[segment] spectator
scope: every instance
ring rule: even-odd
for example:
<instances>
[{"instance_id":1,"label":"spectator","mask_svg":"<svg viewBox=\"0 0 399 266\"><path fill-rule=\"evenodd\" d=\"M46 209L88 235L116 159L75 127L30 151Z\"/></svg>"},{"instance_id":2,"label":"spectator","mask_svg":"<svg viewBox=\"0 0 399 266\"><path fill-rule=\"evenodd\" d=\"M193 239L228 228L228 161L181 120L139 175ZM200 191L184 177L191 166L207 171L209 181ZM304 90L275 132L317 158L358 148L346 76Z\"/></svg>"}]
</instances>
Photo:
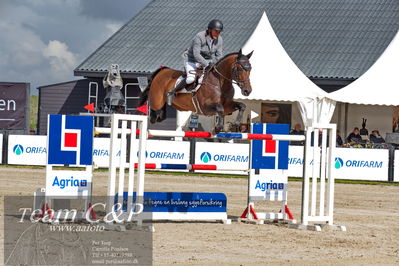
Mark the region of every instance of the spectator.
<instances>
[{"instance_id":1,"label":"spectator","mask_svg":"<svg viewBox=\"0 0 399 266\"><path fill-rule=\"evenodd\" d=\"M346 140L347 140L348 143L350 143L363 144L363 141L359 131L359 128L357 127L355 127L352 133L349 134Z\"/></svg>"},{"instance_id":2,"label":"spectator","mask_svg":"<svg viewBox=\"0 0 399 266\"><path fill-rule=\"evenodd\" d=\"M340 135L340 131L338 129L336 132L336 146L339 147L343 146L343 141Z\"/></svg>"},{"instance_id":3,"label":"spectator","mask_svg":"<svg viewBox=\"0 0 399 266\"><path fill-rule=\"evenodd\" d=\"M301 124L297 123L296 125L295 123L295 126L293 130L291 130L290 135L304 135L304 131L301 128ZM290 144L293 145L304 145L304 141L291 141Z\"/></svg>"},{"instance_id":4,"label":"spectator","mask_svg":"<svg viewBox=\"0 0 399 266\"><path fill-rule=\"evenodd\" d=\"M243 133L247 133L248 132L248 128L247 124L241 124L240 127L240 132Z\"/></svg>"},{"instance_id":5,"label":"spectator","mask_svg":"<svg viewBox=\"0 0 399 266\"><path fill-rule=\"evenodd\" d=\"M293 135L304 135L304 131L301 128L301 124L297 123L297 125L296 123L294 129L291 130L290 134Z\"/></svg>"},{"instance_id":6,"label":"spectator","mask_svg":"<svg viewBox=\"0 0 399 266\"><path fill-rule=\"evenodd\" d=\"M370 135L370 142L373 143L377 144L384 143L385 143L385 141L380 134L378 130L373 130L371 134Z\"/></svg>"},{"instance_id":7,"label":"spectator","mask_svg":"<svg viewBox=\"0 0 399 266\"><path fill-rule=\"evenodd\" d=\"M320 128L318 131L318 146L320 147L322 144L323 131ZM311 134L311 146L314 146L314 130ZM328 147L329 138L327 135L327 145Z\"/></svg>"}]
</instances>

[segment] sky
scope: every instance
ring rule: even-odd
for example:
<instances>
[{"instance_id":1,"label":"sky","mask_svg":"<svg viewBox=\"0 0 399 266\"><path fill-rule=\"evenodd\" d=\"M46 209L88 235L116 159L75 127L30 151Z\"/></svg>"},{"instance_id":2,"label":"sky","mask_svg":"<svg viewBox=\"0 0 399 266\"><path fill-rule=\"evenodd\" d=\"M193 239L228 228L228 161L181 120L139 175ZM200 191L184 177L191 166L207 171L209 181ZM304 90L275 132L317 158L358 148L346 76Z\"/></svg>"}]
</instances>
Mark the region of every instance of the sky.
<instances>
[{"instance_id":1,"label":"sky","mask_svg":"<svg viewBox=\"0 0 399 266\"><path fill-rule=\"evenodd\" d=\"M57 83L83 78L73 76L73 70L113 34L152 0L0 0L0 81L13 82L27 82L31 84L31 94L38 95L37 87Z\"/></svg>"}]
</instances>

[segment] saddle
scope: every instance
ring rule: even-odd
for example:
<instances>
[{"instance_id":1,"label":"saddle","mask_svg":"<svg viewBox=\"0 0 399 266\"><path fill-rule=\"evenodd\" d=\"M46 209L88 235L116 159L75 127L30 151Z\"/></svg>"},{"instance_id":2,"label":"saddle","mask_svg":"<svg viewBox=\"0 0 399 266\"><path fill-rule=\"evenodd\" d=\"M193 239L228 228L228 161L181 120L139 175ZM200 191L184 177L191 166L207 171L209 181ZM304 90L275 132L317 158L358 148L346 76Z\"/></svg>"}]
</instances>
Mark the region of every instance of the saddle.
<instances>
[{"instance_id":1,"label":"saddle","mask_svg":"<svg viewBox=\"0 0 399 266\"><path fill-rule=\"evenodd\" d=\"M195 78L194 82L185 86L186 87L182 89L177 92L178 93L192 93L194 94L199 89L202 84L202 81L204 77L205 71L205 69L200 69L200 68L195 71ZM177 85L181 80L186 79L187 74L185 72L183 75L178 78L175 85Z\"/></svg>"}]
</instances>

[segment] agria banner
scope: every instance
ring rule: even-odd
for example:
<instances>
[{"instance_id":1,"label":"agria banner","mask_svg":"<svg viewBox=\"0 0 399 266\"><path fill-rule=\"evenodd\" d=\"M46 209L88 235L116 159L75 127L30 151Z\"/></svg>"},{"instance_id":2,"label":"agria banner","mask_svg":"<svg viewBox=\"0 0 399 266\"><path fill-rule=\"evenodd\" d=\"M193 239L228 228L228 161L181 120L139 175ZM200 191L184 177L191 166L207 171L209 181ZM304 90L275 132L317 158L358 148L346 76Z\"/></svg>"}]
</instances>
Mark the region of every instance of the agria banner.
<instances>
[{"instance_id":1,"label":"agria banner","mask_svg":"<svg viewBox=\"0 0 399 266\"><path fill-rule=\"evenodd\" d=\"M92 160L93 144L93 136L94 130L93 117L84 116L49 115L48 132L48 164L57 165L57 164L70 165L78 165L82 166L87 165L92 165L93 159Z\"/></svg>"},{"instance_id":2,"label":"agria banner","mask_svg":"<svg viewBox=\"0 0 399 266\"><path fill-rule=\"evenodd\" d=\"M288 164L289 141L263 140L254 140L252 143L252 157L249 181L249 195L252 200L283 200L287 188L288 178L287 174ZM253 133L258 134L268 134L289 135L289 124L265 124L255 123L253 126Z\"/></svg>"},{"instance_id":3,"label":"agria banner","mask_svg":"<svg viewBox=\"0 0 399 266\"><path fill-rule=\"evenodd\" d=\"M53 197L78 197L89 196L91 193L93 154L93 145L94 123L93 117L79 116L55 115L48 115L47 150L46 185L46 195ZM63 170L54 170L52 165L60 165L85 167L86 171L74 171L73 169Z\"/></svg>"}]
</instances>

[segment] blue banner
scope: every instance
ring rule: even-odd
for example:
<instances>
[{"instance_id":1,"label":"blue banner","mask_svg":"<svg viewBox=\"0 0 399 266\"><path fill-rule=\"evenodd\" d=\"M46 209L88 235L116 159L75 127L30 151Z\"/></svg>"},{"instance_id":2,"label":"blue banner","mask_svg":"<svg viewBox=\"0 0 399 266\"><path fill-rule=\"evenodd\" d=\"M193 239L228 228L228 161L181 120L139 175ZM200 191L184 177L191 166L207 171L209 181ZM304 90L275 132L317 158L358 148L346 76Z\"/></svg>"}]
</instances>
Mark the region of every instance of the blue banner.
<instances>
[{"instance_id":1,"label":"blue banner","mask_svg":"<svg viewBox=\"0 0 399 266\"><path fill-rule=\"evenodd\" d=\"M93 117L80 116L50 115L48 121L48 164L79 165L92 165L93 149L93 143L94 123Z\"/></svg>"},{"instance_id":2,"label":"blue banner","mask_svg":"<svg viewBox=\"0 0 399 266\"><path fill-rule=\"evenodd\" d=\"M200 193L178 192L144 192L144 212L226 212L227 208L227 196L223 193ZM126 211L127 196L127 192L124 192L123 203L123 211ZM136 193L133 194L133 203L136 199ZM118 196L117 194L115 197L115 203Z\"/></svg>"},{"instance_id":3,"label":"blue banner","mask_svg":"<svg viewBox=\"0 0 399 266\"><path fill-rule=\"evenodd\" d=\"M252 162L251 169L288 169L288 155L289 141L262 140L252 140ZM270 124L254 123L253 126L253 134L268 134L289 135L289 124Z\"/></svg>"}]
</instances>

